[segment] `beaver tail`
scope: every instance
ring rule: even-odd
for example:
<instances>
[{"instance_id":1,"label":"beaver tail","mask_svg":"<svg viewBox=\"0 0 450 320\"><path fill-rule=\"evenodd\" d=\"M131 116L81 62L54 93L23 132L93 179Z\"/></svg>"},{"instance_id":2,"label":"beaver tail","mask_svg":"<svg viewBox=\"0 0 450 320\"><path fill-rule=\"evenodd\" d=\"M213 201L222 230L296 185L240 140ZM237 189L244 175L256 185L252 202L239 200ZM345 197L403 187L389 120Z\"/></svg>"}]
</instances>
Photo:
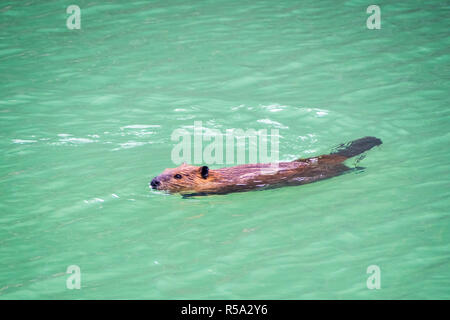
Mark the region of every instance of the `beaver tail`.
<instances>
[{"instance_id":1,"label":"beaver tail","mask_svg":"<svg viewBox=\"0 0 450 320\"><path fill-rule=\"evenodd\" d=\"M371 149L374 147L382 144L381 140L375 137L364 137L339 146L336 151L331 153L337 155L349 158L353 157Z\"/></svg>"}]
</instances>

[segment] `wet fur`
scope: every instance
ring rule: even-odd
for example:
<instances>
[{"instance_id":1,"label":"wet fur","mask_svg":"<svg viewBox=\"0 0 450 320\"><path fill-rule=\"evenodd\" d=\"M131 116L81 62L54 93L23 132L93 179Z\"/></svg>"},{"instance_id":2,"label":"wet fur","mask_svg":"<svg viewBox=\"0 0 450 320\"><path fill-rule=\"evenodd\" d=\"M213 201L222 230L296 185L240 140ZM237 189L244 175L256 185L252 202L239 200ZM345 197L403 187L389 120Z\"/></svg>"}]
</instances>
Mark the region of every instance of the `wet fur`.
<instances>
[{"instance_id":1,"label":"wet fur","mask_svg":"<svg viewBox=\"0 0 450 320\"><path fill-rule=\"evenodd\" d=\"M248 164L209 170L206 166L193 166L184 164L176 168L166 170L156 178L159 184L157 189L189 196L197 195L224 194L235 192L239 192L300 185L337 176L351 169L342 163L349 158L362 153L377 145L381 144L381 140L373 137L365 137L340 146L338 150L332 154L280 163L275 168L269 164ZM176 179L174 175L181 175L181 179Z\"/></svg>"}]
</instances>

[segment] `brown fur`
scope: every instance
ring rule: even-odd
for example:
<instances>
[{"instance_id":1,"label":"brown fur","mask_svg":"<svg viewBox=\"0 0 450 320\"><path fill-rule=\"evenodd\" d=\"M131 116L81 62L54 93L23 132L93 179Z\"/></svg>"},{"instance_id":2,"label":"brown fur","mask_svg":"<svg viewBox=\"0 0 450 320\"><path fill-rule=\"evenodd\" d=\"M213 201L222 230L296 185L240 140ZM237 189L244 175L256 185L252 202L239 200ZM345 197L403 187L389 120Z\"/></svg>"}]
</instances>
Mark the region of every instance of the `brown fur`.
<instances>
[{"instance_id":1,"label":"brown fur","mask_svg":"<svg viewBox=\"0 0 450 320\"><path fill-rule=\"evenodd\" d=\"M350 169L341 163L348 158L335 155L326 155L324 156L307 159L301 159L290 162L284 162L278 163L278 168L273 167L269 164L248 164L212 170L210 169L206 178L202 178L201 171L202 167L183 164L176 168L166 169L157 178L160 184L156 189L167 191L171 193L192 194L204 195L205 194L224 194L232 192L240 192L261 189L275 188L285 186L299 185L336 176ZM181 175L182 179L175 179L176 174Z\"/></svg>"},{"instance_id":2,"label":"brown fur","mask_svg":"<svg viewBox=\"0 0 450 320\"><path fill-rule=\"evenodd\" d=\"M192 166L184 164L176 168L166 169L150 183L154 189L163 190L173 193L179 193L185 195L225 194L233 192L239 192L305 184L337 176L351 169L342 163L347 159L370 149L382 143L378 138L366 137L351 142L335 153L306 159L299 159L289 162L281 162L275 167L271 167L271 164L248 164L211 170L207 167Z\"/></svg>"}]
</instances>

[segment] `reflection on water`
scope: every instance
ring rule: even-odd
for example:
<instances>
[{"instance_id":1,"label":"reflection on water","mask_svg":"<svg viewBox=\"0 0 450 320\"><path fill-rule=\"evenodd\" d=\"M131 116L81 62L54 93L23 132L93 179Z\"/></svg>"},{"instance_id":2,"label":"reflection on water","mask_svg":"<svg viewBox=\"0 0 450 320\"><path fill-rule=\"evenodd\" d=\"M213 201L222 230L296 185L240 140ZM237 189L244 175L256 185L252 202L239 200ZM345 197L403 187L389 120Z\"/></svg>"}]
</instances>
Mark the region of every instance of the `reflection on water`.
<instances>
[{"instance_id":1,"label":"reflection on water","mask_svg":"<svg viewBox=\"0 0 450 320\"><path fill-rule=\"evenodd\" d=\"M64 8L49 2L5 2L0 5L0 152L0 299L69 298L219 298L316 299L449 298L447 280L449 276L448 189L448 83L445 65L448 65L446 13L440 2L378 3L382 11L382 29L367 30L365 4L352 0L343 4L332 1L317 3L313 1L275 3L267 1L233 3L228 1L193 2L181 4L136 2L118 4L79 2L83 17L81 30L66 29ZM332 147L363 136L379 136L384 144L356 164L365 170L298 187L187 199L149 190L148 181L167 167L173 167L171 133L178 128L191 128L195 120L210 129L279 129L279 160L287 161L331 152ZM65 286L69 265L79 265L82 276L82 290L68 290ZM380 291L366 288L367 266L378 265L382 273Z\"/></svg>"}]
</instances>

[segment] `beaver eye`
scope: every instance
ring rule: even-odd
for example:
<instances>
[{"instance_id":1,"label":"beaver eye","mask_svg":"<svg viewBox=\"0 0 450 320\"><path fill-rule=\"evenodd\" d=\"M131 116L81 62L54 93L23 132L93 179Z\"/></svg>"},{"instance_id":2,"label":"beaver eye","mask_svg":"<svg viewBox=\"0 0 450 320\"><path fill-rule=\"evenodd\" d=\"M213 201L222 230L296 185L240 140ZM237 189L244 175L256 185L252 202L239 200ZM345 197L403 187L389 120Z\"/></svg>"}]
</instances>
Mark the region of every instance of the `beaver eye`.
<instances>
[{"instance_id":1,"label":"beaver eye","mask_svg":"<svg viewBox=\"0 0 450 320\"><path fill-rule=\"evenodd\" d=\"M180 179L183 177L179 174L175 174L174 177L176 179Z\"/></svg>"}]
</instances>

